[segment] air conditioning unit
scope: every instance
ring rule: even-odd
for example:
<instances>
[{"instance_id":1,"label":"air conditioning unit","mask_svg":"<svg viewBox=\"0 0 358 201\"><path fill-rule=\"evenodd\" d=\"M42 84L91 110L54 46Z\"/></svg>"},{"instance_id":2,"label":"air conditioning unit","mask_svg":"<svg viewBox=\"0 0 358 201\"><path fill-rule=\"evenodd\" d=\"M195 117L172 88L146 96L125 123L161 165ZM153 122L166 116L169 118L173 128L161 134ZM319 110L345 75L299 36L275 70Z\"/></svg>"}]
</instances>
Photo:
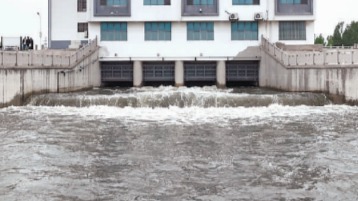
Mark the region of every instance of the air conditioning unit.
<instances>
[{"instance_id":1,"label":"air conditioning unit","mask_svg":"<svg viewBox=\"0 0 358 201\"><path fill-rule=\"evenodd\" d=\"M263 20L263 13L255 13L254 18L254 20Z\"/></svg>"},{"instance_id":2,"label":"air conditioning unit","mask_svg":"<svg viewBox=\"0 0 358 201\"><path fill-rule=\"evenodd\" d=\"M84 38L88 38L88 31L85 31L84 34Z\"/></svg>"},{"instance_id":3,"label":"air conditioning unit","mask_svg":"<svg viewBox=\"0 0 358 201\"><path fill-rule=\"evenodd\" d=\"M239 20L238 13L231 13L229 16L229 20L232 21L238 21Z\"/></svg>"}]
</instances>

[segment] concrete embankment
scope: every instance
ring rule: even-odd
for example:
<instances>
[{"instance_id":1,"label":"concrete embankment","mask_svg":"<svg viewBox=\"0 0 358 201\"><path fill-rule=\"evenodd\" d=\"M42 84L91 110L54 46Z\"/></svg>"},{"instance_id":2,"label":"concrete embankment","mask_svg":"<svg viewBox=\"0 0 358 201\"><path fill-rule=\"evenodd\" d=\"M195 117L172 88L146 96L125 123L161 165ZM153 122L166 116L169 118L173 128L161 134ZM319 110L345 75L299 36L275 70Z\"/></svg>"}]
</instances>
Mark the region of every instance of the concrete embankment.
<instances>
[{"instance_id":1,"label":"concrete embankment","mask_svg":"<svg viewBox=\"0 0 358 201\"><path fill-rule=\"evenodd\" d=\"M98 59L98 48L96 42L94 42L74 52L42 52L41 54L27 53L15 53L1 52L0 71L0 107L4 107L12 105L22 105L29 96L36 94L44 93L71 92L90 88L100 86L100 71Z\"/></svg>"},{"instance_id":2,"label":"concrete embankment","mask_svg":"<svg viewBox=\"0 0 358 201\"><path fill-rule=\"evenodd\" d=\"M328 50L321 52L290 52L284 51L278 48L273 44L266 43L262 45L260 71L260 78L259 82L261 87L267 87L279 89L286 91L301 92L323 92L328 94L337 101L353 104L358 104L358 50Z\"/></svg>"}]
</instances>

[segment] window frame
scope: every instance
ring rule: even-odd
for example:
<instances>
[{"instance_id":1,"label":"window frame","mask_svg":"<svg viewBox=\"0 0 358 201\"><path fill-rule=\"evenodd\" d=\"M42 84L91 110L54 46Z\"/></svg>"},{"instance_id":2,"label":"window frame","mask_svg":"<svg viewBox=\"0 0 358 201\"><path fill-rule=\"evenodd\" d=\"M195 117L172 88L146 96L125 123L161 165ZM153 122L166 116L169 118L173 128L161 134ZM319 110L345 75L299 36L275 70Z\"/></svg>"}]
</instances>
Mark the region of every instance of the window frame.
<instances>
[{"instance_id":1,"label":"window frame","mask_svg":"<svg viewBox=\"0 0 358 201\"><path fill-rule=\"evenodd\" d=\"M307 40L307 25L306 21L281 21L280 20L278 29L279 33L279 40L282 41L303 41ZM288 28L288 27L292 29L290 31ZM300 30L300 28L303 28L303 30ZM287 24L290 23L292 24Z\"/></svg>"},{"instance_id":2,"label":"window frame","mask_svg":"<svg viewBox=\"0 0 358 201\"><path fill-rule=\"evenodd\" d=\"M231 22L231 40L234 41L258 41L259 39L259 23L256 21L240 21L236 22ZM246 29L249 27L246 25L250 25L250 29ZM241 27L244 29L240 30L240 28ZM235 24L237 28L235 30Z\"/></svg>"},{"instance_id":3,"label":"window frame","mask_svg":"<svg viewBox=\"0 0 358 201\"><path fill-rule=\"evenodd\" d=\"M146 6L170 6L171 4L171 0L143 0L143 5ZM163 1L163 4L162 4L158 1ZM154 1L157 3L152 3Z\"/></svg>"},{"instance_id":4,"label":"window frame","mask_svg":"<svg viewBox=\"0 0 358 201\"><path fill-rule=\"evenodd\" d=\"M84 22L78 22L77 25L77 32L79 33L83 33L87 31L88 33L88 23Z\"/></svg>"},{"instance_id":5,"label":"window frame","mask_svg":"<svg viewBox=\"0 0 358 201\"><path fill-rule=\"evenodd\" d=\"M211 6L215 5L215 0L190 0L186 0L186 5L195 6ZM199 1L199 4L195 4L196 1ZM213 3L209 4L209 1ZM204 3L204 1L208 2L206 3Z\"/></svg>"},{"instance_id":6,"label":"window frame","mask_svg":"<svg viewBox=\"0 0 358 201\"><path fill-rule=\"evenodd\" d=\"M308 4L308 0L278 0L279 5L280 4L287 5L306 5ZM285 1L287 2L282 2ZM297 2L298 1L300 2Z\"/></svg>"},{"instance_id":7,"label":"window frame","mask_svg":"<svg viewBox=\"0 0 358 201\"><path fill-rule=\"evenodd\" d=\"M171 41L172 37L172 23L170 22L145 22L144 25L144 40L147 41ZM169 27L169 31L168 32L167 27ZM163 36L162 40L161 37L161 36ZM168 35L169 33L169 37L167 37ZM149 28L150 26L150 30Z\"/></svg>"},{"instance_id":8,"label":"window frame","mask_svg":"<svg viewBox=\"0 0 358 201\"><path fill-rule=\"evenodd\" d=\"M100 1L99 5L101 6L116 7L127 7L129 3L128 0L100 0ZM115 4L115 1L119 1L120 2L125 1L125 3L123 4ZM111 2L113 3L108 3Z\"/></svg>"},{"instance_id":9,"label":"window frame","mask_svg":"<svg viewBox=\"0 0 358 201\"><path fill-rule=\"evenodd\" d=\"M260 0L252 0L252 3L246 2L248 3L240 3L239 0L232 0L232 5L238 5L242 6L242 5L246 6L253 5L260 5ZM247 1L249 0L245 0L243 1Z\"/></svg>"},{"instance_id":10,"label":"window frame","mask_svg":"<svg viewBox=\"0 0 358 201\"><path fill-rule=\"evenodd\" d=\"M77 0L77 12L87 12L87 0Z\"/></svg>"},{"instance_id":11,"label":"window frame","mask_svg":"<svg viewBox=\"0 0 358 201\"><path fill-rule=\"evenodd\" d=\"M111 41L115 41L119 42L122 41L127 41L128 39L128 23L126 22L101 22L100 25L100 40L106 42ZM106 24L106 29L110 29L105 32L104 28ZM118 30L115 30L119 28L119 32Z\"/></svg>"},{"instance_id":12,"label":"window frame","mask_svg":"<svg viewBox=\"0 0 358 201\"><path fill-rule=\"evenodd\" d=\"M203 22L187 22L187 41L214 41L215 39L215 23L213 22L201 21ZM205 26L205 30L203 29Z\"/></svg>"}]
</instances>

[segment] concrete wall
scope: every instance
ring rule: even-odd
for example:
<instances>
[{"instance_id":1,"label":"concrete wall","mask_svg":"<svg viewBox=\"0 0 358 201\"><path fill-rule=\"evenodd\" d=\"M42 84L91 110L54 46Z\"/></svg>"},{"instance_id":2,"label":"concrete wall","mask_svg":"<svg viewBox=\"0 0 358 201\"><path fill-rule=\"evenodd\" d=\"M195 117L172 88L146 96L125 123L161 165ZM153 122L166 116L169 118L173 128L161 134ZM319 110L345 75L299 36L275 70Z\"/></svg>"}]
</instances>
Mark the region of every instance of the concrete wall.
<instances>
[{"instance_id":1,"label":"concrete wall","mask_svg":"<svg viewBox=\"0 0 358 201\"><path fill-rule=\"evenodd\" d=\"M76 50L55 50L33 51L0 51L0 68L7 68L30 67L72 67L77 64L77 62L81 60L91 52L97 49L97 38L94 39L87 44L81 48Z\"/></svg>"},{"instance_id":2,"label":"concrete wall","mask_svg":"<svg viewBox=\"0 0 358 201\"><path fill-rule=\"evenodd\" d=\"M41 66L33 67L4 67L0 69L0 107L4 107L12 105L19 105L23 104L26 98L33 94L46 93L69 92L91 88L100 86L101 82L100 77L100 71L98 59L98 54L99 50L97 49L88 52L84 55L80 52L78 53L80 58L75 65L67 68L53 67L45 67ZM64 61L59 56L58 61L59 64Z\"/></svg>"},{"instance_id":3,"label":"concrete wall","mask_svg":"<svg viewBox=\"0 0 358 201\"><path fill-rule=\"evenodd\" d=\"M358 49L352 49L354 48L346 49L328 49L324 48L319 51L286 51L279 47L282 45L277 45L269 42L267 39L261 38L262 48L269 54L273 56L280 62L287 66L291 66L304 67L302 66L310 67L314 67L320 65L329 67L333 67L339 65L350 66L358 66ZM303 45L304 49L308 46ZM296 50L300 49L297 45Z\"/></svg>"},{"instance_id":4,"label":"concrete wall","mask_svg":"<svg viewBox=\"0 0 358 201\"><path fill-rule=\"evenodd\" d=\"M294 67L285 65L284 63L264 49L261 51L260 74L260 78L259 82L261 87L267 87L296 92L324 92L334 96L343 97L348 102L358 103L358 67L338 65L331 66L323 65L309 66L311 67L298 66Z\"/></svg>"}]
</instances>

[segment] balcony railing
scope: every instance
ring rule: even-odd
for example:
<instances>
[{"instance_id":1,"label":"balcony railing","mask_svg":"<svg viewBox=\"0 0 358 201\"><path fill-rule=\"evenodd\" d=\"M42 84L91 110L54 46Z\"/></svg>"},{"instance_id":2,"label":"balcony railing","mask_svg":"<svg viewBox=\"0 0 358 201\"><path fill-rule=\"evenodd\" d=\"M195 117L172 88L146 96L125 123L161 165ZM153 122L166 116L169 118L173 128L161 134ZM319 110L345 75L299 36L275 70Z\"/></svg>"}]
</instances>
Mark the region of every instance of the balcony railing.
<instances>
[{"instance_id":1,"label":"balcony railing","mask_svg":"<svg viewBox=\"0 0 358 201\"><path fill-rule=\"evenodd\" d=\"M313 15L313 0L301 0L301 3L299 4L295 4L281 3L280 4L281 0L275 0L276 6L276 15Z\"/></svg>"},{"instance_id":2,"label":"balcony railing","mask_svg":"<svg viewBox=\"0 0 358 201\"><path fill-rule=\"evenodd\" d=\"M94 0L94 16L102 16L106 17L113 16L131 16L131 0L122 0L121 3L121 4L116 5L110 2L113 2L113 0Z\"/></svg>"},{"instance_id":3,"label":"balcony railing","mask_svg":"<svg viewBox=\"0 0 358 201\"><path fill-rule=\"evenodd\" d=\"M199 1L200 3L199 4L195 4L193 0L182 0L182 16L218 16L219 14L219 0L209 0L204 2L206 2L205 4L201 4L201 1Z\"/></svg>"}]
</instances>

